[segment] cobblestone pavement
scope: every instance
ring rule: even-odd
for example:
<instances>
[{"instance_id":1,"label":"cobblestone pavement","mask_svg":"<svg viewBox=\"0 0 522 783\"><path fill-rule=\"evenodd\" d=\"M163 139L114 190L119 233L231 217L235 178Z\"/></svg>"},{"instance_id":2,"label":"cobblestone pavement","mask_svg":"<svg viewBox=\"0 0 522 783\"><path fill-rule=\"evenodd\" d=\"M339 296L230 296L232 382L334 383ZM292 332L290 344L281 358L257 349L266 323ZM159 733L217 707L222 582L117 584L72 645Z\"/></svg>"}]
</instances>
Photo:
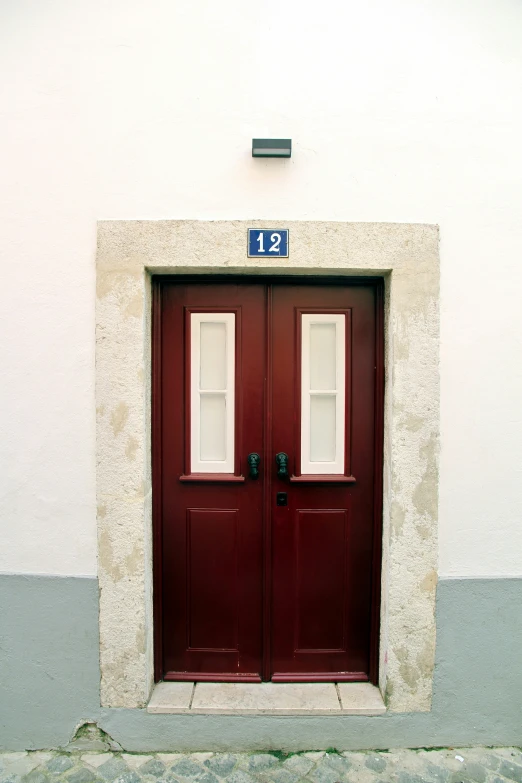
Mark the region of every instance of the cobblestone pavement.
<instances>
[{"instance_id":1,"label":"cobblestone pavement","mask_svg":"<svg viewBox=\"0 0 522 783\"><path fill-rule=\"evenodd\" d=\"M403 750L352 752L323 751L288 754L270 752L240 753L171 753L131 754L123 752L87 752L77 749L66 752L34 752L0 753L0 783L120 783L245 783L379 783L522 783L522 753L519 748L477 748L426 750Z\"/></svg>"}]
</instances>

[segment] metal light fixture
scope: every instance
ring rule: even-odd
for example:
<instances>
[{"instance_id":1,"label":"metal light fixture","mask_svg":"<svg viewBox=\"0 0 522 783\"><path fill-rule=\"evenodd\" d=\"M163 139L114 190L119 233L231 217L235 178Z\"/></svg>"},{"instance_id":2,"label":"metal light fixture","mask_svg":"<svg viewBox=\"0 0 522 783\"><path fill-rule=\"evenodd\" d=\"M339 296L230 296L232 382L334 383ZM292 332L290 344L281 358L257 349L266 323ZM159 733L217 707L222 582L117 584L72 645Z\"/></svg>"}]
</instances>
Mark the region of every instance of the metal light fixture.
<instances>
[{"instance_id":1,"label":"metal light fixture","mask_svg":"<svg viewBox=\"0 0 522 783\"><path fill-rule=\"evenodd\" d=\"M291 139L252 139L252 157L291 158Z\"/></svg>"}]
</instances>

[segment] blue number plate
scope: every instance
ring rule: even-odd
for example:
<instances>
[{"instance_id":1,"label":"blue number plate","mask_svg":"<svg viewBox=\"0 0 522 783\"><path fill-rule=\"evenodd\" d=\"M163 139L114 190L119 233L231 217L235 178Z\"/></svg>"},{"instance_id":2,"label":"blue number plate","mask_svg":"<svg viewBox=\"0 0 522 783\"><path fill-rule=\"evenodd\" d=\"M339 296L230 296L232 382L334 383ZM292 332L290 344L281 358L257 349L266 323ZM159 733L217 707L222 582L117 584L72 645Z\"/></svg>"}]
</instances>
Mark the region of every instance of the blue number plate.
<instances>
[{"instance_id":1,"label":"blue number plate","mask_svg":"<svg viewBox=\"0 0 522 783\"><path fill-rule=\"evenodd\" d=\"M289 229L248 229L248 257L288 257L289 239Z\"/></svg>"}]
</instances>

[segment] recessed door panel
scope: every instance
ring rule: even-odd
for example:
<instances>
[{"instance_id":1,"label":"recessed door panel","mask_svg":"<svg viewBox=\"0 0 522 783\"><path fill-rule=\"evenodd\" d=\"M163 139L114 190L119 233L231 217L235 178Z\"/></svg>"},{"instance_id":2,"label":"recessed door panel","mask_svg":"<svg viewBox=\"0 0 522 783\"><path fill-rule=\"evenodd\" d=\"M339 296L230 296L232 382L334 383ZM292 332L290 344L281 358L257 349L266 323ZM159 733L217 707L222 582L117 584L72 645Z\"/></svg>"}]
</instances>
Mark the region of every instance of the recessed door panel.
<instances>
[{"instance_id":1,"label":"recessed door panel","mask_svg":"<svg viewBox=\"0 0 522 783\"><path fill-rule=\"evenodd\" d=\"M297 510L295 516L296 608L295 617L296 621L294 651L298 653L319 653L331 650L340 652L345 650L345 629L346 555L346 510Z\"/></svg>"},{"instance_id":2,"label":"recessed door panel","mask_svg":"<svg viewBox=\"0 0 522 783\"><path fill-rule=\"evenodd\" d=\"M188 509L187 514L187 576L189 637L187 646L192 649L222 650L237 651L238 647L239 586L238 581L238 510L212 510Z\"/></svg>"}]
</instances>

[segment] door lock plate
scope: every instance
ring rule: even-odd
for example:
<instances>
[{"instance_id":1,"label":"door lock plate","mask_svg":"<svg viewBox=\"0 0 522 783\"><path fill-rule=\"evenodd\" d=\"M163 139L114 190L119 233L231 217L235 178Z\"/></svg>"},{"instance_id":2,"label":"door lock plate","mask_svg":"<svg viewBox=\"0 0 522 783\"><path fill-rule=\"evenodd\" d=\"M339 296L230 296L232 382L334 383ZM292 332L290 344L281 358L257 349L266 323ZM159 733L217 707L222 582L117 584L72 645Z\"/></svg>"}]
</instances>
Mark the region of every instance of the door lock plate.
<instances>
[{"instance_id":1,"label":"door lock plate","mask_svg":"<svg viewBox=\"0 0 522 783\"><path fill-rule=\"evenodd\" d=\"M288 497L286 492L277 492L276 497L276 505L279 506L287 506L288 504Z\"/></svg>"}]
</instances>

